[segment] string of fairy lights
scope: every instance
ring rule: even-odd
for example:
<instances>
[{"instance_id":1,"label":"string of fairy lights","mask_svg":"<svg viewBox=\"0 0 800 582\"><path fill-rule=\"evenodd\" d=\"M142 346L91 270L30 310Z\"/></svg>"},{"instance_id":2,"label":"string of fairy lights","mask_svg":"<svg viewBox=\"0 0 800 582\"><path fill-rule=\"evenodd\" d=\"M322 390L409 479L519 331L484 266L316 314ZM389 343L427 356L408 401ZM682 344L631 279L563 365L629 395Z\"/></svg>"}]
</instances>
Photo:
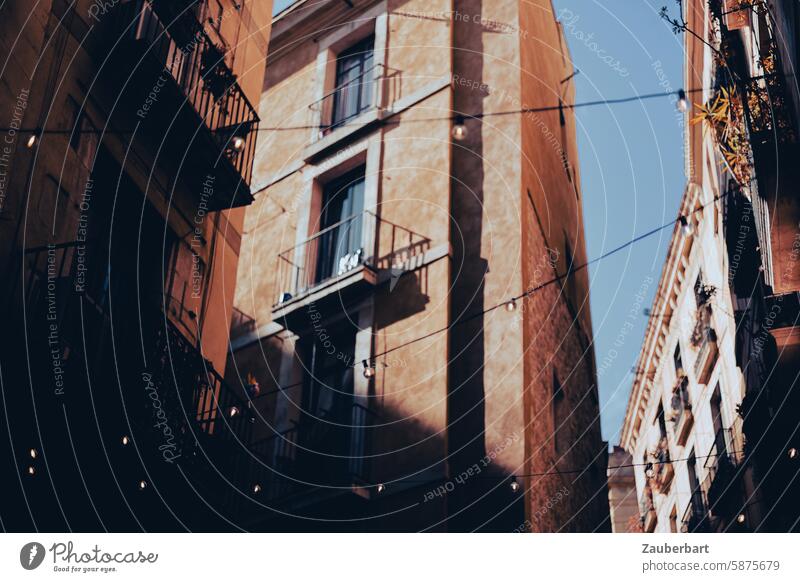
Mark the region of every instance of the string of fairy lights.
<instances>
[{"instance_id":1,"label":"string of fairy lights","mask_svg":"<svg viewBox=\"0 0 800 582\"><path fill-rule=\"evenodd\" d=\"M436 335L501 308L509 312L516 311L518 303L547 287L563 280L577 271L584 269L619 252L632 245L677 224L682 234L690 237L693 233L693 215L721 199L726 193L684 215L646 232L582 264L569 266L566 272L479 312L473 313L459 319L450 325L391 348L362 361L363 375L370 379L376 374L375 361L395 351ZM673 92L661 92L626 97L540 107L523 108L511 111L483 112L470 115L457 114L441 117L430 117L402 121L425 122L448 120L453 122L451 133L454 140L463 142L468 136L467 121L490 117L575 109L585 107L620 104L667 97L675 97L675 105L680 112L688 111L687 91L681 89ZM70 135L76 133L111 134L132 134L132 131L109 129L40 129L0 128L0 130L28 136L25 144L28 149L35 147L45 134ZM567 475L583 472L587 468L562 470L558 469L512 475L508 484L513 493L521 489L517 478L529 478L553 475ZM655 466L689 461L691 459L674 459L665 461L620 464L606 468L610 471L626 468L644 467L645 475L650 479L655 473ZM283 127L260 127L251 131L265 132L312 129L312 126L287 126ZM31 477L36 474L35 462L41 456L36 448L31 448L29 452L31 462L26 471ZM264 393L260 397L280 392L304 384L299 382ZM400 478L391 483L429 483L432 481ZM263 491L263 483L255 483L251 487L252 494L257 495ZM231 147L237 150L242 149L244 144L240 137L235 137ZM379 483L371 486L380 494L387 490L387 484ZM793 447L788 450L788 457L793 460L798 457L798 450ZM132 439L125 434L119 441L126 447L132 443ZM140 480L137 488L143 492L149 485L146 480ZM233 406L226 416L233 417L241 412ZM507 480L509 477L497 477L478 476L474 478ZM725 452L695 458L707 458L730 453ZM382 123L400 123L400 120L387 119ZM703 89L693 89L688 92L700 91Z\"/></svg>"},{"instance_id":2,"label":"string of fairy lights","mask_svg":"<svg viewBox=\"0 0 800 582\"><path fill-rule=\"evenodd\" d=\"M479 120L489 117L493 117L569 110L587 107L615 105L668 97L674 97L677 108L682 112L687 111L689 106L687 93L702 92L702 88L688 90L666 91L622 97L535 107L527 107L515 110L478 112L472 114L458 113L442 116L407 119L384 119L382 124L417 123L426 123L449 120L453 122L452 134L455 140L464 140L467 136L466 121L471 120ZM25 144L28 149L32 148L46 135L94 134L99 135L131 135L136 132L130 129L98 128L51 129L2 127L0 132L23 135L27 137ZM276 126L249 128L247 132L270 132L318 129L318 126L304 125L295 125L291 126ZM230 143L233 150L241 150L244 146L244 138L237 134ZM347 123L348 127L357 127L360 123L356 120ZM250 122L235 126L227 129L239 129L247 126Z\"/></svg>"}]
</instances>

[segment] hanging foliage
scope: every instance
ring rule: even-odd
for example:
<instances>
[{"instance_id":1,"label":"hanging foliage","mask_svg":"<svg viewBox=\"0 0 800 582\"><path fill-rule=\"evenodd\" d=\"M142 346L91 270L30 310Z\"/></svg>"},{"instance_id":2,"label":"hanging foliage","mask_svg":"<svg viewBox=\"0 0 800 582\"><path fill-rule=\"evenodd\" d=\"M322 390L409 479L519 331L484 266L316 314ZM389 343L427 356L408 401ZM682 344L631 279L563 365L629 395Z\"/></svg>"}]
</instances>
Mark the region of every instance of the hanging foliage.
<instances>
[{"instance_id":1,"label":"hanging foliage","mask_svg":"<svg viewBox=\"0 0 800 582\"><path fill-rule=\"evenodd\" d=\"M712 95L707 104L696 104L697 114L691 119L691 124L705 123L712 132L724 163L740 185L748 185L752 176L751 161L751 152L746 124L744 107L740 96L734 85L719 87Z\"/></svg>"}]
</instances>

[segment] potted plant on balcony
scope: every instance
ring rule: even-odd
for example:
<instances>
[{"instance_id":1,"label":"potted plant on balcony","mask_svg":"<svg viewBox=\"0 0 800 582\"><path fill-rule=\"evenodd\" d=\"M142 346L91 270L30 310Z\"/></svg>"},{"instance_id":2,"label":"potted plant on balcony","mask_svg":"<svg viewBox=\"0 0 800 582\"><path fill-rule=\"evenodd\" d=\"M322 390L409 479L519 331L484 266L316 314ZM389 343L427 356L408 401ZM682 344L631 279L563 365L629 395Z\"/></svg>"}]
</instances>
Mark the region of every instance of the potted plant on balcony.
<instances>
[{"instance_id":1,"label":"potted plant on balcony","mask_svg":"<svg viewBox=\"0 0 800 582\"><path fill-rule=\"evenodd\" d=\"M201 59L201 73L203 77L205 85L212 94L216 100L220 100L237 82L237 77L226 64L225 59L225 49L210 42L207 42L204 47Z\"/></svg>"}]
</instances>

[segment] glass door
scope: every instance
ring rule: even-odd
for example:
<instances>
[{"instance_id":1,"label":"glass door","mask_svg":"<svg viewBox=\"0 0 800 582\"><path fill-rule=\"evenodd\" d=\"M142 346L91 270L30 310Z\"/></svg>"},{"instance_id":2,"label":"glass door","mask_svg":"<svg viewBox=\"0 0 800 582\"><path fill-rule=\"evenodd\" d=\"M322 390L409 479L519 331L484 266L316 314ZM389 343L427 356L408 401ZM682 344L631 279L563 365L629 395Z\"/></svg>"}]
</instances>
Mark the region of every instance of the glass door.
<instances>
[{"instance_id":1,"label":"glass door","mask_svg":"<svg viewBox=\"0 0 800 582\"><path fill-rule=\"evenodd\" d=\"M320 283L328 279L345 273L361 263L363 258L362 235L365 179L363 167L326 185L324 189L317 242L317 259L315 283Z\"/></svg>"},{"instance_id":2,"label":"glass door","mask_svg":"<svg viewBox=\"0 0 800 582\"><path fill-rule=\"evenodd\" d=\"M336 127L345 123L369 108L372 104L374 70L374 38L370 37L343 52L338 56L336 66L336 74L331 127Z\"/></svg>"}]
</instances>

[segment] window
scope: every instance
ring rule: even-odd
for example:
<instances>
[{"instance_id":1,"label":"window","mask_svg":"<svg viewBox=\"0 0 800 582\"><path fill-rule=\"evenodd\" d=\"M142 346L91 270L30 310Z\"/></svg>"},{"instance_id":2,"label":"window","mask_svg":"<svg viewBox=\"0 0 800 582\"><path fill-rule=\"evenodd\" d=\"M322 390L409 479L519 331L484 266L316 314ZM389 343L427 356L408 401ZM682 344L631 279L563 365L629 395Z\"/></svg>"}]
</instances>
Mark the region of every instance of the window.
<instances>
[{"instance_id":1,"label":"window","mask_svg":"<svg viewBox=\"0 0 800 582\"><path fill-rule=\"evenodd\" d=\"M374 81L374 37L369 37L341 53L337 56L334 90L332 94L332 110L330 124L330 129L340 126L362 113L371 107L373 103Z\"/></svg>"},{"instance_id":2,"label":"window","mask_svg":"<svg viewBox=\"0 0 800 582\"><path fill-rule=\"evenodd\" d=\"M70 96L69 101L71 113L71 124L72 132L70 135L70 146L87 168L91 168L93 164L99 141L99 133L96 126L86 112L85 105L81 105L74 99Z\"/></svg>"},{"instance_id":3,"label":"window","mask_svg":"<svg viewBox=\"0 0 800 582\"><path fill-rule=\"evenodd\" d=\"M354 371L356 328L349 319L335 323L321 322L320 331L300 345L302 366L307 372L301 404L301 414L298 427L298 439L300 446L298 453L299 469L316 475L317 482L336 483L346 473L354 432Z\"/></svg>"},{"instance_id":4,"label":"window","mask_svg":"<svg viewBox=\"0 0 800 582\"><path fill-rule=\"evenodd\" d=\"M361 167L323 186L322 203L319 224L319 231L315 243L311 245L312 249L316 247L317 257L315 282L320 283L330 278L341 275L359 265L364 257L362 241L365 176L365 168Z\"/></svg>"},{"instance_id":5,"label":"window","mask_svg":"<svg viewBox=\"0 0 800 582\"><path fill-rule=\"evenodd\" d=\"M682 361L682 357L680 345L679 341L676 345L675 350L673 356L674 368L676 377L680 377L684 375L684 371Z\"/></svg>"},{"instance_id":6,"label":"window","mask_svg":"<svg viewBox=\"0 0 800 582\"><path fill-rule=\"evenodd\" d=\"M51 175L47 175L44 180L42 192L37 201L36 206L36 212L38 217L42 224L46 226L54 233L58 231L57 227L62 220L66 209L65 203L69 198L69 193L64 189L56 178ZM60 204L64 205L59 209Z\"/></svg>"},{"instance_id":7,"label":"window","mask_svg":"<svg viewBox=\"0 0 800 582\"><path fill-rule=\"evenodd\" d=\"M663 439L667 438L667 432L665 416L663 405L659 404L656 420L658 425L659 429L660 438Z\"/></svg>"},{"instance_id":8,"label":"window","mask_svg":"<svg viewBox=\"0 0 800 582\"><path fill-rule=\"evenodd\" d=\"M697 307L699 307L707 303L707 297L705 293L705 285L703 279L702 269L698 274L698 276L694 288L694 293Z\"/></svg>"}]
</instances>

